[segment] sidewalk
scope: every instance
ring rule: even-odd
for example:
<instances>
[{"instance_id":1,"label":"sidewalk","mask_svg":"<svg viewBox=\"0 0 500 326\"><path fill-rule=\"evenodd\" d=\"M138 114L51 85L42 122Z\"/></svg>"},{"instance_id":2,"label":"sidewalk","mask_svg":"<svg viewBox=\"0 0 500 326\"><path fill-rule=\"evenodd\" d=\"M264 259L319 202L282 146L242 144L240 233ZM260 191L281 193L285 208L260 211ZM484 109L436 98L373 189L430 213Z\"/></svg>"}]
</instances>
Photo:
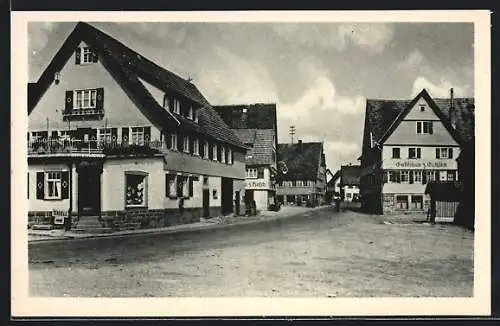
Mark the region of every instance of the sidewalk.
<instances>
[{"instance_id":1,"label":"sidewalk","mask_svg":"<svg viewBox=\"0 0 500 326\"><path fill-rule=\"evenodd\" d=\"M108 237L121 237L129 235L161 233L164 234L184 232L192 232L204 230L229 228L236 225L251 224L291 217L302 213L313 212L317 210L329 207L330 206L322 206L313 208L290 206L283 206L278 212L268 211L264 211L255 216L246 217L242 216L235 217L233 216L215 217L195 223L156 228L119 231L106 234L94 234L76 233L71 231L57 230L28 230L28 243L36 243L61 240L86 239Z\"/></svg>"}]
</instances>

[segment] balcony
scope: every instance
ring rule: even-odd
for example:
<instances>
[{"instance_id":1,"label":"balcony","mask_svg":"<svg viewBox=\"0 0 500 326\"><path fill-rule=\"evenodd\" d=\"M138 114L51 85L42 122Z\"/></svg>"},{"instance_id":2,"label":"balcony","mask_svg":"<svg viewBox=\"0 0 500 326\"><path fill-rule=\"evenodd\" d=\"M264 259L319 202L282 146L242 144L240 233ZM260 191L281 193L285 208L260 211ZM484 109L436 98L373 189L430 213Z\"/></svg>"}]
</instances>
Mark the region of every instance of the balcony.
<instances>
[{"instance_id":1,"label":"balcony","mask_svg":"<svg viewBox=\"0 0 500 326\"><path fill-rule=\"evenodd\" d=\"M65 121L72 120L70 121L77 120L92 120L96 119L101 120L104 116L104 110L102 109L90 108L74 108L71 110L67 111L63 111L63 120Z\"/></svg>"},{"instance_id":2,"label":"balcony","mask_svg":"<svg viewBox=\"0 0 500 326\"><path fill-rule=\"evenodd\" d=\"M162 154L166 149L166 143L159 141L152 141L141 144L134 144L115 142L103 140L95 140L67 139L42 139L28 142L28 156L32 157L41 156L89 156L102 157L106 155L143 155Z\"/></svg>"}]
</instances>

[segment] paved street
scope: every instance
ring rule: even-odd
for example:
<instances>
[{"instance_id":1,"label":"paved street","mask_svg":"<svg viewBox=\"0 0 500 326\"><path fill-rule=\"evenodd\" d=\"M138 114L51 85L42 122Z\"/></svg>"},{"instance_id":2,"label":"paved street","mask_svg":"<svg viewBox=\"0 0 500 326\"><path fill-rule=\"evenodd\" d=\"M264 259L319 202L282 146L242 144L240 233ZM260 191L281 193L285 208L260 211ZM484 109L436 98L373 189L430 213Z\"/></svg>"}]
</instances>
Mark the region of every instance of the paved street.
<instances>
[{"instance_id":1,"label":"paved street","mask_svg":"<svg viewBox=\"0 0 500 326\"><path fill-rule=\"evenodd\" d=\"M473 285L473 233L462 228L448 225L400 224L383 224L378 217L349 212L337 213L330 207L307 212L294 217L262 223L236 226L224 229L187 232L172 234L139 235L131 237L65 241L35 244L29 248L30 290L32 296L92 296L134 297L149 296L309 296L323 297L410 296L471 296Z\"/></svg>"}]
</instances>

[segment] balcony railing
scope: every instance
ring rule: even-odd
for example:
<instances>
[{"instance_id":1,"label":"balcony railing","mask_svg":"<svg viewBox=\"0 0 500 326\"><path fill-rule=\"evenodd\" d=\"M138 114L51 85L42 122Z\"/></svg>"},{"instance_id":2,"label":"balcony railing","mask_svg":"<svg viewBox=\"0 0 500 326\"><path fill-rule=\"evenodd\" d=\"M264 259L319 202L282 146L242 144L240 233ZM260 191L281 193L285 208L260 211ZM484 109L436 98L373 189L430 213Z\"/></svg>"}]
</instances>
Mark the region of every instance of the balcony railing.
<instances>
[{"instance_id":1,"label":"balcony railing","mask_svg":"<svg viewBox=\"0 0 500 326\"><path fill-rule=\"evenodd\" d=\"M78 120L88 118L96 118L101 119L104 115L104 110L102 109L90 108L74 108L72 109L63 111L63 120L67 120L69 119L74 120Z\"/></svg>"},{"instance_id":2,"label":"balcony railing","mask_svg":"<svg viewBox=\"0 0 500 326\"><path fill-rule=\"evenodd\" d=\"M37 155L84 154L103 154L107 155L140 154L151 154L160 153L167 148L166 143L161 141L155 141L143 142L139 144L127 143L123 143L115 141L103 140L88 140L88 141L77 139L39 139L41 140L30 141L28 144L28 155L32 156Z\"/></svg>"}]
</instances>

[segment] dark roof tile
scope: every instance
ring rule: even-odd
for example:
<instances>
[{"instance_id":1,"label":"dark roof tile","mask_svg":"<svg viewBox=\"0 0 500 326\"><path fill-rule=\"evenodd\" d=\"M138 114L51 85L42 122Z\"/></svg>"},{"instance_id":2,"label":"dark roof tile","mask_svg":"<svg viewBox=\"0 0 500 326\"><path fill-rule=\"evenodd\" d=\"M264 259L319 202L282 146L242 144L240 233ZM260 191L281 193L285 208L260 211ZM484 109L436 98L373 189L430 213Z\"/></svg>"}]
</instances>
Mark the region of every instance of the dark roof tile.
<instances>
[{"instance_id":1,"label":"dark roof tile","mask_svg":"<svg viewBox=\"0 0 500 326\"><path fill-rule=\"evenodd\" d=\"M278 161L284 161L288 169L288 173L284 176L284 180L311 180L315 181L317 179L318 169L321 163L321 157L323 153L323 143L319 142L301 142L303 143L287 144L278 144L278 152L277 150Z\"/></svg>"}]
</instances>

